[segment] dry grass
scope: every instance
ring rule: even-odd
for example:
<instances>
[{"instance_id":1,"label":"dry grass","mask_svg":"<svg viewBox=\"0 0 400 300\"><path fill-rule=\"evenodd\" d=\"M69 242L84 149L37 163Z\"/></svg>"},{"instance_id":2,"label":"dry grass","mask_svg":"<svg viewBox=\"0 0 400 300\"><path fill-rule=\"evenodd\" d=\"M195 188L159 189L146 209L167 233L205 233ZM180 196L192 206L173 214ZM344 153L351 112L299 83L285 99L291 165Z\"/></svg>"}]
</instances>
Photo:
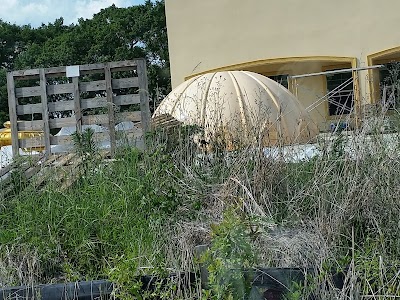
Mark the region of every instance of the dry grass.
<instances>
[{"instance_id":1,"label":"dry grass","mask_svg":"<svg viewBox=\"0 0 400 300\"><path fill-rule=\"evenodd\" d=\"M94 224L101 223L106 216L117 218L125 228L113 231L113 241L122 241L119 249L97 240L94 245L90 240L93 236L88 228L86 256L92 257L91 246L102 250L102 256L90 258L107 264L108 269L122 268L114 258L136 243L135 247L144 248L132 254L131 260L136 262L131 275L164 269L169 272L199 272L194 250L195 245L212 243L211 229L223 220L225 211L233 208L248 228L246 232L251 238L253 251L258 257L257 265L264 267L298 267L313 271L314 277L302 291L304 297L312 292L318 299L386 299L396 296L400 297L399 263L400 251L400 204L398 197L400 190L400 140L396 134L389 136L378 133L370 134L370 127L350 135L338 134L325 138L316 145L321 155L306 161L287 162L283 157L267 156L262 146L245 148L236 152L216 151L211 154L200 151L193 142L193 131L186 129L155 134L144 158L130 162L128 156L104 169L100 179L89 178L87 184L74 186L71 193L60 197L74 205L83 191L87 197L83 204L94 211L88 220ZM0 258L0 286L43 282L43 256L26 238L13 241L3 239ZM145 188L151 210L145 212L152 216L151 202L161 196L170 195L171 189L179 206L149 223L143 218L144 225L153 231L145 241L133 233L129 225L141 226L125 208L133 209L141 196L130 197L131 190ZM180 288L168 297L183 299L199 299L203 292L198 284L190 289ZM342 289L334 288L329 270L342 271L345 275L345 283ZM81 265L70 264L69 275L78 274L77 280L94 274L85 272ZM59 257L52 257L53 261L70 261L69 253L60 251ZM14 203L6 207L14 213L34 206L19 206ZM115 200L114 209L107 197L113 197L123 194L123 201ZM108 184L112 192L97 188L95 184ZM56 241L47 247L66 247ZM97 202L107 211L96 210ZM9 227L12 222L11 217L8 224L4 219L2 225ZM49 233L56 228L50 224ZM117 175L119 171L129 173ZM148 181L141 181L144 175ZM128 169L135 168L135 173Z\"/></svg>"},{"instance_id":2,"label":"dry grass","mask_svg":"<svg viewBox=\"0 0 400 300\"><path fill-rule=\"evenodd\" d=\"M221 221L225 208L237 207L249 222L249 231L253 238L253 245L261 266L278 267L297 267L313 270L318 275L309 290L320 299L375 299L400 297L400 226L400 204L398 197L400 190L400 137L396 134L371 133L370 124L355 133L332 135L317 144L320 155L308 161L289 163L274 157L266 157L261 149L250 149L212 157L208 156L196 165L191 161L178 159L174 164L184 172L177 182L182 196L192 203L192 197L202 201L201 209L194 220L178 224L178 236L185 249L185 258L192 262L191 250L195 244L210 243L209 228ZM335 289L327 269L342 271L345 275L343 289Z\"/></svg>"}]
</instances>

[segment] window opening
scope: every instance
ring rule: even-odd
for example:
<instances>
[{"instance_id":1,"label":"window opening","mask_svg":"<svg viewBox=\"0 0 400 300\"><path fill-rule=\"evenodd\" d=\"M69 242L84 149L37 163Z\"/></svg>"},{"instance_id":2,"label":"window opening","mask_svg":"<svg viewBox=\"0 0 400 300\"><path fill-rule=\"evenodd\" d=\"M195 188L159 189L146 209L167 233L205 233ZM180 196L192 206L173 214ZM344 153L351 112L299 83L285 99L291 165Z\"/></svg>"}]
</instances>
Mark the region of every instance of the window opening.
<instances>
[{"instance_id":1,"label":"window opening","mask_svg":"<svg viewBox=\"0 0 400 300\"><path fill-rule=\"evenodd\" d=\"M352 72L347 73L327 74L326 76L328 99L329 115L332 116L337 115L350 114L352 110L354 103L354 96L353 87Z\"/></svg>"},{"instance_id":2,"label":"window opening","mask_svg":"<svg viewBox=\"0 0 400 300\"><path fill-rule=\"evenodd\" d=\"M283 86L288 89L288 75L286 74L282 74L284 75L280 75L268 76L269 78L277 82Z\"/></svg>"},{"instance_id":3,"label":"window opening","mask_svg":"<svg viewBox=\"0 0 400 300\"><path fill-rule=\"evenodd\" d=\"M386 67L379 69L380 87L380 97L383 106L387 109L398 109L400 105L400 62L391 62L383 65Z\"/></svg>"}]
</instances>

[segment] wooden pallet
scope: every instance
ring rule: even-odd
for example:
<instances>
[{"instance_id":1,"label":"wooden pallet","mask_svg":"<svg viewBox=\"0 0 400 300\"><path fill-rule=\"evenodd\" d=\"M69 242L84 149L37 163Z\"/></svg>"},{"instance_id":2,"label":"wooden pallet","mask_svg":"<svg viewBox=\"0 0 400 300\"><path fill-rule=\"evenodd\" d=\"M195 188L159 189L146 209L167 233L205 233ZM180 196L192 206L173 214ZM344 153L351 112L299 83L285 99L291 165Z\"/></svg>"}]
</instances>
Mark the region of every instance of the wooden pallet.
<instances>
[{"instance_id":1,"label":"wooden pallet","mask_svg":"<svg viewBox=\"0 0 400 300\"><path fill-rule=\"evenodd\" d=\"M172 128L182 125L182 122L179 121L170 115L168 114L162 114L164 115L160 115L152 119L151 126L154 129L161 129L159 128L166 129Z\"/></svg>"},{"instance_id":2,"label":"wooden pallet","mask_svg":"<svg viewBox=\"0 0 400 300\"><path fill-rule=\"evenodd\" d=\"M15 169L16 165L12 164L0 170L0 186L1 184L0 198L4 198L12 194L15 189L12 178L12 172L20 172L21 179L26 180L31 184L33 184L38 191L44 189L49 182L55 182L61 191L65 190L75 183L78 178L82 176L83 170L80 166L83 160L84 159L75 153L67 153L63 154L53 154L47 157L43 156L30 157L25 161L18 165L18 169ZM100 153L100 157L104 162L110 160L110 151L102 151Z\"/></svg>"}]
</instances>

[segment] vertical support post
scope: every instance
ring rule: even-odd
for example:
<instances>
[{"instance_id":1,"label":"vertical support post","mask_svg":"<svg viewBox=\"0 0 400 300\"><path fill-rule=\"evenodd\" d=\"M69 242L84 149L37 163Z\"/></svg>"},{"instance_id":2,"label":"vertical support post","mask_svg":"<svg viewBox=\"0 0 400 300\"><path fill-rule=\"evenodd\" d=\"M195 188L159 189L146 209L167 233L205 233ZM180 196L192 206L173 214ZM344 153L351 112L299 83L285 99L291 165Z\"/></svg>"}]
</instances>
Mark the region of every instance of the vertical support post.
<instances>
[{"instance_id":1,"label":"vertical support post","mask_svg":"<svg viewBox=\"0 0 400 300\"><path fill-rule=\"evenodd\" d=\"M361 114L362 105L361 101L359 85L360 84L359 77L359 71L352 71L353 83L353 100L355 120L355 128L358 130L360 128Z\"/></svg>"},{"instance_id":2,"label":"vertical support post","mask_svg":"<svg viewBox=\"0 0 400 300\"><path fill-rule=\"evenodd\" d=\"M145 59L139 59L137 62L137 71L138 75L139 93L140 101L141 117L141 121L143 132L144 133L148 132L150 129L150 117L149 101L148 84L146 67L146 63Z\"/></svg>"},{"instance_id":3,"label":"vertical support post","mask_svg":"<svg viewBox=\"0 0 400 300\"><path fill-rule=\"evenodd\" d=\"M83 132L82 131L82 114L80 98L79 83L79 77L72 77L73 89L74 104L74 108L76 123L76 131L79 133Z\"/></svg>"},{"instance_id":4,"label":"vertical support post","mask_svg":"<svg viewBox=\"0 0 400 300\"><path fill-rule=\"evenodd\" d=\"M42 113L44 137L45 149L45 155L46 157L50 155L51 154L50 133L49 121L48 106L47 90L45 73L43 67L39 70L41 98L42 108Z\"/></svg>"},{"instance_id":5,"label":"vertical support post","mask_svg":"<svg viewBox=\"0 0 400 300\"><path fill-rule=\"evenodd\" d=\"M11 127L10 125L11 130L12 148L13 157L15 157L20 154L19 153L18 126L17 121L18 121L16 108L17 104L17 100L15 94L15 88L14 77L12 72L8 72L7 75L7 84L8 96L9 112Z\"/></svg>"},{"instance_id":6,"label":"vertical support post","mask_svg":"<svg viewBox=\"0 0 400 300\"><path fill-rule=\"evenodd\" d=\"M108 108L109 128L110 138L111 156L113 157L115 156L116 146L115 119L114 110L113 96L112 83L112 79L110 65L111 64L107 63L104 70L105 72L106 91Z\"/></svg>"}]
</instances>

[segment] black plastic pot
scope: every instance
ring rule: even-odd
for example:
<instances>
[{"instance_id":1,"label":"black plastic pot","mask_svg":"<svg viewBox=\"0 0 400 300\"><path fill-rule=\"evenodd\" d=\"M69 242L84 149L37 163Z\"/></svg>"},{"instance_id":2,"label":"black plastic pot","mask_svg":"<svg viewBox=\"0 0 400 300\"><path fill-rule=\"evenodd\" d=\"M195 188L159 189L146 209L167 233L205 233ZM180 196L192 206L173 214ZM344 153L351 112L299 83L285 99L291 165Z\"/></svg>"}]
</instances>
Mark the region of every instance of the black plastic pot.
<instances>
[{"instance_id":1,"label":"black plastic pot","mask_svg":"<svg viewBox=\"0 0 400 300\"><path fill-rule=\"evenodd\" d=\"M104 300L111 299L111 294L113 290L113 283L106 280L96 280L98 281L78 282L74 283L56 284L29 286L23 286L0 289L0 300L17 300L27 299L31 300L35 299L42 300L87 300L100 299ZM149 275L140 276L136 279L142 281L142 291L155 291L157 287L167 287L170 282L182 288L191 286L196 280L196 274L192 273L172 273L166 276Z\"/></svg>"},{"instance_id":2,"label":"black plastic pot","mask_svg":"<svg viewBox=\"0 0 400 300\"><path fill-rule=\"evenodd\" d=\"M286 292L292 287L293 283L303 283L305 280L305 270L298 268L259 268L252 270L245 270L245 276L248 282L251 282L252 288L251 293L249 298L252 300L278 300L282 299Z\"/></svg>"},{"instance_id":3,"label":"black plastic pot","mask_svg":"<svg viewBox=\"0 0 400 300\"><path fill-rule=\"evenodd\" d=\"M165 277L157 275L147 275L141 276L142 288L143 291L154 291L158 287L164 288L167 287L168 289L168 284L172 282L179 288L188 288L196 282L196 274L191 272L184 272L180 273L172 273Z\"/></svg>"},{"instance_id":4,"label":"black plastic pot","mask_svg":"<svg viewBox=\"0 0 400 300\"><path fill-rule=\"evenodd\" d=\"M110 296L113 289L113 285L111 282L104 280L99 280L95 281L71 283L29 286L24 286L0 289L0 300L28 299L53 300L77 299L81 300L104 299L110 299Z\"/></svg>"},{"instance_id":5,"label":"black plastic pot","mask_svg":"<svg viewBox=\"0 0 400 300\"><path fill-rule=\"evenodd\" d=\"M313 269L292 268L258 268L253 270L246 270L245 275L247 279L251 284L253 288L250 297L251 300L277 300L284 299L284 295L292 288L294 283L302 285L304 284L306 274L310 275L314 275L315 273ZM344 274L332 271L330 276L335 287L341 289L344 283Z\"/></svg>"}]
</instances>

